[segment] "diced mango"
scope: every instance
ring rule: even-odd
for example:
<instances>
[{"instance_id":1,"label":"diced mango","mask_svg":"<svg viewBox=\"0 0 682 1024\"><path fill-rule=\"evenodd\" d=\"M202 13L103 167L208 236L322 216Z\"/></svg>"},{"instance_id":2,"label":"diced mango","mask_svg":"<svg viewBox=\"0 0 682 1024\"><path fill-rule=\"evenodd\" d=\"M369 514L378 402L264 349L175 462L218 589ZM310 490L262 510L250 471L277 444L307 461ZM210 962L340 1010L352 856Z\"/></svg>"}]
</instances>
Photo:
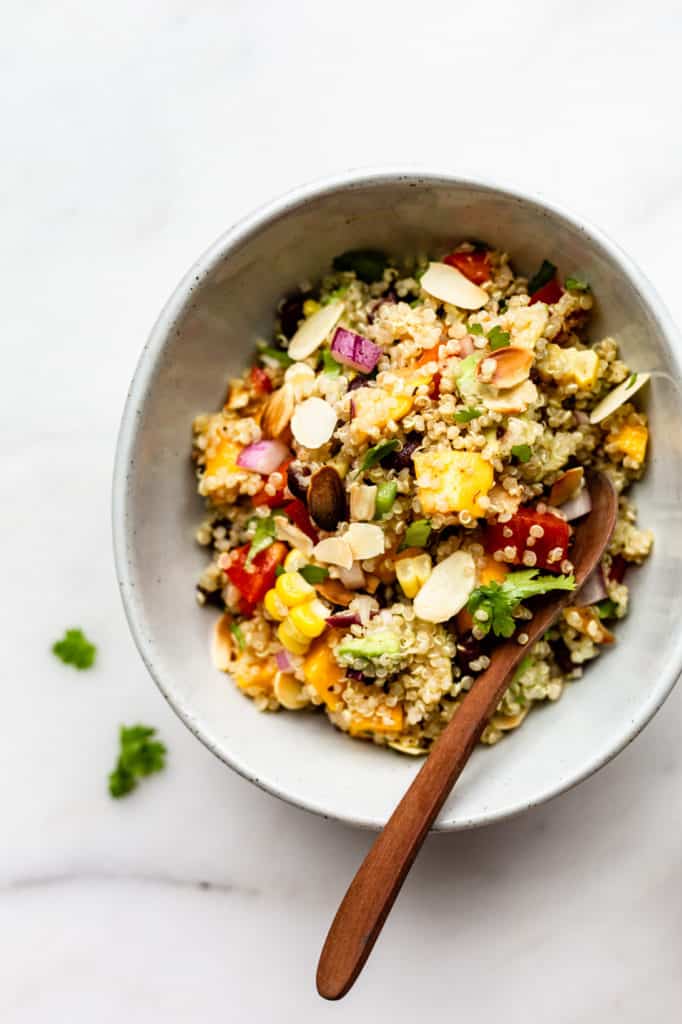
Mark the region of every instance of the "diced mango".
<instances>
[{"instance_id":1,"label":"diced mango","mask_svg":"<svg viewBox=\"0 0 682 1024\"><path fill-rule=\"evenodd\" d=\"M413 400L410 395L404 394L393 395L383 388L368 388L364 387L356 390L352 396L354 414L351 423L352 438L357 442L361 442L365 439L372 428L384 428L391 420L397 422L406 416L412 408Z\"/></svg>"},{"instance_id":2,"label":"diced mango","mask_svg":"<svg viewBox=\"0 0 682 1024\"><path fill-rule=\"evenodd\" d=\"M479 502L480 497L487 495L494 482L493 466L478 453L452 450L416 453L413 458L422 511L426 514L466 511L476 518L482 516L484 511Z\"/></svg>"},{"instance_id":3,"label":"diced mango","mask_svg":"<svg viewBox=\"0 0 682 1024\"><path fill-rule=\"evenodd\" d=\"M269 657L262 661L254 661L250 656L242 656L238 658L232 671L237 686L244 691L255 689L272 694L274 679L278 668L274 657Z\"/></svg>"},{"instance_id":4,"label":"diced mango","mask_svg":"<svg viewBox=\"0 0 682 1024\"><path fill-rule=\"evenodd\" d=\"M228 472L236 472L239 468L236 463L238 457L241 449L239 445L234 442L227 439L222 439L219 444L210 457L206 459L205 470L205 476L213 476L220 470L225 470Z\"/></svg>"},{"instance_id":5,"label":"diced mango","mask_svg":"<svg viewBox=\"0 0 682 1024\"><path fill-rule=\"evenodd\" d=\"M344 678L344 672L334 658L331 647L340 637L338 631L330 631L313 642L303 664L303 670L306 681L315 691L328 708L332 711L337 710L343 706L341 696L342 682Z\"/></svg>"},{"instance_id":6,"label":"diced mango","mask_svg":"<svg viewBox=\"0 0 682 1024\"><path fill-rule=\"evenodd\" d=\"M593 349L580 349L573 347L563 348L549 342L546 347L545 355L539 365L541 375L555 380L561 383L573 383L583 390L591 390L596 383L599 373L599 357Z\"/></svg>"},{"instance_id":7,"label":"diced mango","mask_svg":"<svg viewBox=\"0 0 682 1024\"><path fill-rule=\"evenodd\" d=\"M617 431L608 435L607 444L612 445L634 461L641 464L645 457L648 439L648 428L641 424L626 424Z\"/></svg>"},{"instance_id":8,"label":"diced mango","mask_svg":"<svg viewBox=\"0 0 682 1024\"><path fill-rule=\"evenodd\" d=\"M349 727L349 734L356 735L367 732L386 734L396 733L402 730L404 722L404 715L403 710L400 706L390 707L381 704L372 716L367 717L358 715L352 717Z\"/></svg>"}]
</instances>

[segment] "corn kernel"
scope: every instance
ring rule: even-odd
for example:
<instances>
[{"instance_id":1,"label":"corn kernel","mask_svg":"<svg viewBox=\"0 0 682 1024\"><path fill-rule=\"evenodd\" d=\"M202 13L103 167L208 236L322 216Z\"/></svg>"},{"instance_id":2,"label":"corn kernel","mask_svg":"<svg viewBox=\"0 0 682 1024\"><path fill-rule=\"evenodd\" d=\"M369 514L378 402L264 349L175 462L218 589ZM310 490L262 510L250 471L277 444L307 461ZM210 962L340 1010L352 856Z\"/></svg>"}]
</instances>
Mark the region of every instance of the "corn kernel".
<instances>
[{"instance_id":1,"label":"corn kernel","mask_svg":"<svg viewBox=\"0 0 682 1024\"><path fill-rule=\"evenodd\" d=\"M277 630L277 637L285 648L292 653L299 654L304 654L307 650L310 643L310 639L298 630L288 616L279 626Z\"/></svg>"},{"instance_id":2,"label":"corn kernel","mask_svg":"<svg viewBox=\"0 0 682 1024\"><path fill-rule=\"evenodd\" d=\"M279 596L274 588L266 592L264 599L264 606L267 613L276 621L280 622L284 620L288 613L288 607Z\"/></svg>"},{"instance_id":3,"label":"corn kernel","mask_svg":"<svg viewBox=\"0 0 682 1024\"><path fill-rule=\"evenodd\" d=\"M312 299L307 299L303 304L303 313L306 318L309 318L321 308L319 303Z\"/></svg>"},{"instance_id":4,"label":"corn kernel","mask_svg":"<svg viewBox=\"0 0 682 1024\"><path fill-rule=\"evenodd\" d=\"M287 555L284 561L283 566L284 570L288 572L295 572L307 564L308 564L309 560L299 549L292 549Z\"/></svg>"},{"instance_id":5,"label":"corn kernel","mask_svg":"<svg viewBox=\"0 0 682 1024\"><path fill-rule=\"evenodd\" d=\"M296 606L292 609L289 616L289 620L302 634L311 639L320 635L326 627L327 608L317 598Z\"/></svg>"},{"instance_id":6,"label":"corn kernel","mask_svg":"<svg viewBox=\"0 0 682 1024\"><path fill-rule=\"evenodd\" d=\"M309 600L315 596L315 589L301 576L299 572L286 571L277 578L275 586L278 595L281 599L288 607L292 607L305 601Z\"/></svg>"},{"instance_id":7,"label":"corn kernel","mask_svg":"<svg viewBox=\"0 0 682 1024\"><path fill-rule=\"evenodd\" d=\"M401 587L406 597L413 599L431 574L432 564L430 556L425 552L417 556L399 559L395 563L396 574Z\"/></svg>"}]
</instances>

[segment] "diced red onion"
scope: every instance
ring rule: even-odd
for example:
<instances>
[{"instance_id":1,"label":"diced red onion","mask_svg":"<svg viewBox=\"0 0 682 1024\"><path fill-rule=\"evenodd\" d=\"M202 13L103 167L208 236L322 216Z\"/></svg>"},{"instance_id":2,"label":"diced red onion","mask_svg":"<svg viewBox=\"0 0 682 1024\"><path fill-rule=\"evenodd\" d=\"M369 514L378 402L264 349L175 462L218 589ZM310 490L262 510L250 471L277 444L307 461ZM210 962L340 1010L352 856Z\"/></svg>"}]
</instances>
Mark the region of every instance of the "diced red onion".
<instances>
[{"instance_id":1,"label":"diced red onion","mask_svg":"<svg viewBox=\"0 0 682 1024\"><path fill-rule=\"evenodd\" d=\"M339 578L342 584L347 588L351 590L355 590L361 588L365 585L365 575L359 561L354 561L350 570L342 569L339 570Z\"/></svg>"},{"instance_id":2,"label":"diced red onion","mask_svg":"<svg viewBox=\"0 0 682 1024\"><path fill-rule=\"evenodd\" d=\"M360 625L360 619L357 614L349 612L339 612L326 618L326 622L329 626L343 628L347 628L353 625Z\"/></svg>"},{"instance_id":3,"label":"diced red onion","mask_svg":"<svg viewBox=\"0 0 682 1024\"><path fill-rule=\"evenodd\" d=\"M346 668L346 675L350 678L363 682L367 682L367 679L363 673L359 670L351 668Z\"/></svg>"},{"instance_id":4,"label":"diced red onion","mask_svg":"<svg viewBox=\"0 0 682 1024\"><path fill-rule=\"evenodd\" d=\"M606 588L603 571L601 565L598 565L587 579L581 588L576 597L574 602L577 607L582 607L594 604L608 597L608 592Z\"/></svg>"},{"instance_id":5,"label":"diced red onion","mask_svg":"<svg viewBox=\"0 0 682 1024\"><path fill-rule=\"evenodd\" d=\"M249 445L240 451L237 461L237 465L242 468L260 473L264 475L268 475L278 468L287 457L289 450L282 442L274 440L262 440Z\"/></svg>"},{"instance_id":6,"label":"diced red onion","mask_svg":"<svg viewBox=\"0 0 682 1024\"><path fill-rule=\"evenodd\" d=\"M464 357L472 354L474 350L474 346L472 338L468 336L466 336L459 340L459 356Z\"/></svg>"},{"instance_id":7,"label":"diced red onion","mask_svg":"<svg viewBox=\"0 0 682 1024\"><path fill-rule=\"evenodd\" d=\"M288 654L284 649L277 651L276 658L276 662L279 670L285 672L291 671L292 665Z\"/></svg>"},{"instance_id":8,"label":"diced red onion","mask_svg":"<svg viewBox=\"0 0 682 1024\"><path fill-rule=\"evenodd\" d=\"M581 410L575 410L573 416L574 414L574 419L577 425L585 425L589 423L589 415Z\"/></svg>"},{"instance_id":9,"label":"diced red onion","mask_svg":"<svg viewBox=\"0 0 682 1024\"><path fill-rule=\"evenodd\" d=\"M362 373L370 373L375 367L382 352L381 348L362 336L345 328L337 327L331 343L331 352L337 361Z\"/></svg>"},{"instance_id":10,"label":"diced red onion","mask_svg":"<svg viewBox=\"0 0 682 1024\"><path fill-rule=\"evenodd\" d=\"M592 503L590 493L588 487L584 487L579 493L562 504L560 510L568 522L570 522L581 517L591 511Z\"/></svg>"}]
</instances>

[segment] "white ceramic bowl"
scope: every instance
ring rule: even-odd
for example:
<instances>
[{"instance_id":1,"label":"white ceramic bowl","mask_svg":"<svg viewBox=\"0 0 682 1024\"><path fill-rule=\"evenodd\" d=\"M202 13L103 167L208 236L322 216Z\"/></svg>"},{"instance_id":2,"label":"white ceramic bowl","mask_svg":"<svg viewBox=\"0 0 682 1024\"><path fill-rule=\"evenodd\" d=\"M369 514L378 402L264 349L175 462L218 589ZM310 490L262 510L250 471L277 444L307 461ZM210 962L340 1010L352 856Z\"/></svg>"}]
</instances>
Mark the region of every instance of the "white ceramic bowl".
<instances>
[{"instance_id":1,"label":"white ceramic bowl","mask_svg":"<svg viewBox=\"0 0 682 1024\"><path fill-rule=\"evenodd\" d=\"M120 586L131 630L150 673L177 713L202 742L234 769L268 791L317 813L367 827L382 827L420 764L369 743L354 742L333 729L321 714L260 714L227 677L213 669L209 655L209 636L215 612L196 607L193 588L207 555L192 539L202 513L189 460L191 419L198 411L219 408L228 376L238 373L252 357L255 339L270 333L278 299L304 278L317 278L337 252L368 245L393 252L440 252L464 237L481 237L512 254L516 267L531 272L546 256L565 273L580 273L591 282L598 304L591 337L615 336L633 369L662 371L680 380L677 333L657 295L633 262L599 232L558 208L498 187L445 175L381 171L347 175L298 190L256 212L223 235L185 276L161 314L142 353L125 408L117 452L114 488L114 541ZM682 563L682 503L680 496L682 404L671 382L659 376L645 390L653 437L647 478L633 490L643 524L654 528L656 539L653 556L627 579L633 589L631 615L618 629L618 644L590 667L582 681L567 688L559 703L535 710L523 727L492 749L477 749L436 824L441 831L478 826L532 807L585 779L621 750L649 720L671 690L682 664Z\"/></svg>"}]
</instances>

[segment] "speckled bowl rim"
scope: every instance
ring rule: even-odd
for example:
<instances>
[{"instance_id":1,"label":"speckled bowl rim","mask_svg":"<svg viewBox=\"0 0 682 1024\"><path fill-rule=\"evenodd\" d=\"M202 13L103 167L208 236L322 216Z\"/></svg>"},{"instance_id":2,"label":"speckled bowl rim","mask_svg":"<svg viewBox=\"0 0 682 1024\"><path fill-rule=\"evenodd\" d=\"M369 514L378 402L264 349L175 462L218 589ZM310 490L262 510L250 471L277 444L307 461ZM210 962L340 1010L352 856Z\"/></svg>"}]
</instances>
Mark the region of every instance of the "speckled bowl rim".
<instances>
[{"instance_id":1,"label":"speckled bowl rim","mask_svg":"<svg viewBox=\"0 0 682 1024\"><path fill-rule=\"evenodd\" d=\"M585 236L588 243L602 249L624 274L658 326L668 363L674 367L679 380L682 376L679 357L681 335L652 284L630 258L598 228L555 203L485 179L454 175L446 171L407 166L349 170L299 187L254 210L221 235L188 270L161 311L143 349L126 398L115 455L112 498L113 540L117 577L126 618L144 664L165 698L192 733L216 756L249 781L286 802L326 818L378 831L385 822L373 818L349 816L257 778L252 769L226 750L222 749L195 720L190 709L176 698L154 658L151 641L145 636L135 594L129 508L130 495L129 478L134 459L138 426L150 383L155 377L166 343L196 290L221 260L271 221L305 206L311 200L334 192L401 182L468 187L491 192L515 202L527 204L557 217ZM480 814L454 822L436 823L435 832L448 832L477 827L510 818L570 790L602 768L636 738L669 696L682 669L682 630L670 646L663 672L627 727L596 755L556 784L541 788L532 800L520 800L494 812L482 809Z\"/></svg>"}]
</instances>

